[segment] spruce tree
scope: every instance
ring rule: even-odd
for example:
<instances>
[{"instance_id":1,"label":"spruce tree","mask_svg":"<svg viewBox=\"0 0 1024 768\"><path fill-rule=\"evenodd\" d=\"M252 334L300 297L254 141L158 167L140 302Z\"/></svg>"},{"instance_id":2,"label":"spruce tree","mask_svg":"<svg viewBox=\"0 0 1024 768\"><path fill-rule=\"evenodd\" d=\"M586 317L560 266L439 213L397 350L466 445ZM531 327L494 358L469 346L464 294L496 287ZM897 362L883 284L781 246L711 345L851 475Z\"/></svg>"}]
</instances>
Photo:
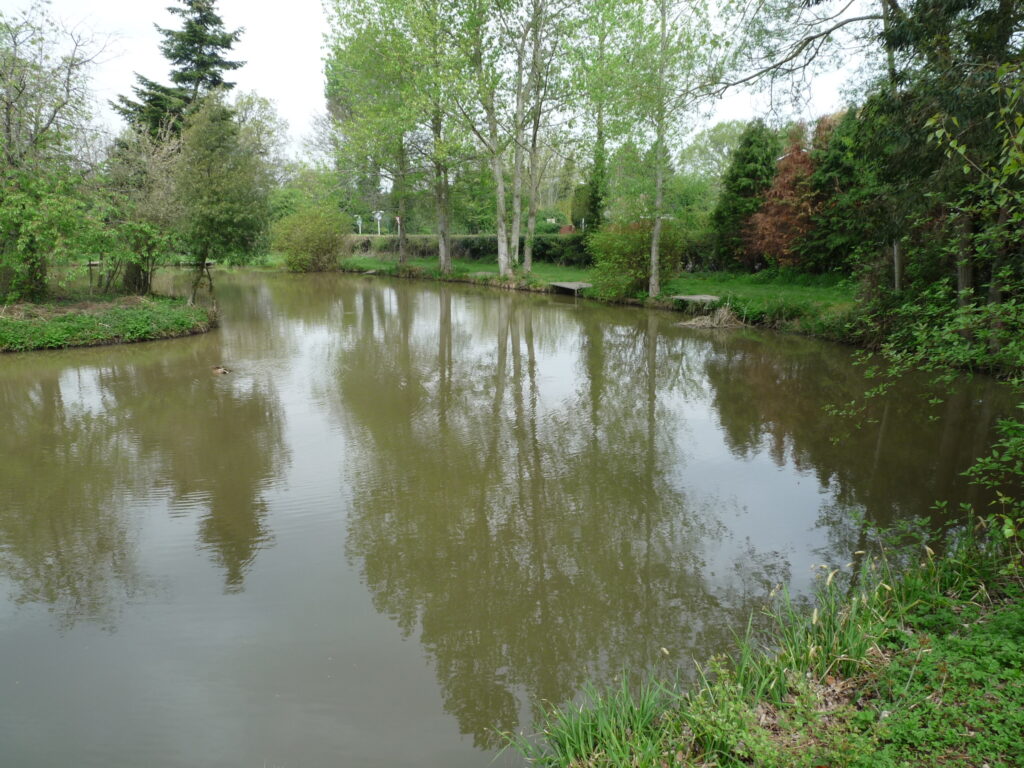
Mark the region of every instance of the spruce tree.
<instances>
[{"instance_id":1,"label":"spruce tree","mask_svg":"<svg viewBox=\"0 0 1024 768\"><path fill-rule=\"evenodd\" d=\"M227 31L215 8L215 0L178 0L184 7L168 7L168 11L180 17L184 23L181 30L175 30L156 27L164 38L160 46L162 54L173 64L171 75L172 82L187 93L189 104L193 103L203 94L219 88L230 90L235 84L224 80L223 72L240 68L245 62L229 61L223 56L239 40L243 30Z\"/></svg>"},{"instance_id":2,"label":"spruce tree","mask_svg":"<svg viewBox=\"0 0 1024 768\"><path fill-rule=\"evenodd\" d=\"M165 129L180 132L184 115L188 108L203 96L217 89L231 90L235 83L224 81L223 72L237 69L245 63L226 59L225 55L239 39L243 30L227 31L215 7L215 0L177 0L182 7L169 6L168 11L182 19L182 29L168 29L155 25L163 38L159 48L172 65L170 77L173 85L166 86L135 73L138 85L133 88L135 100L122 95L111 105L129 124L144 128L156 137Z\"/></svg>"}]
</instances>

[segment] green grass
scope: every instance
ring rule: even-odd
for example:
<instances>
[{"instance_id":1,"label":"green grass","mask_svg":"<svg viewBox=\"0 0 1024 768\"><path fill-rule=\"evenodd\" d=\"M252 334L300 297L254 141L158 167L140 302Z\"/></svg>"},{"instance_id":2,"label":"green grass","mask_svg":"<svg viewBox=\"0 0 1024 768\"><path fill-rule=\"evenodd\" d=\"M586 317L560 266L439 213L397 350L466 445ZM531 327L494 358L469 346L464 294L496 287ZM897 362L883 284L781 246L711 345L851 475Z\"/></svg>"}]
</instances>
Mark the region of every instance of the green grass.
<instances>
[{"instance_id":1,"label":"green grass","mask_svg":"<svg viewBox=\"0 0 1024 768\"><path fill-rule=\"evenodd\" d=\"M133 297L112 302L67 304L21 305L8 306L0 317L0 351L7 352L124 343L189 335L209 330L215 322L213 316L204 308L187 305L184 300L162 297Z\"/></svg>"},{"instance_id":2,"label":"green grass","mask_svg":"<svg viewBox=\"0 0 1024 768\"><path fill-rule=\"evenodd\" d=\"M824 568L813 606L797 606L785 593L774 596L766 610L770 623L764 633L749 632L732 655L713 658L701 673L700 683L686 691L671 681L647 681L640 686L588 692L582 704L551 709L537 736L508 738L535 765L575 767L743 766L885 768L949 764L1007 768L1024 764L1024 613L1020 537L1005 538L1000 525L975 519L941 541L929 546L921 535L900 531L880 536L857 568Z\"/></svg>"},{"instance_id":3,"label":"green grass","mask_svg":"<svg viewBox=\"0 0 1024 768\"><path fill-rule=\"evenodd\" d=\"M753 274L721 272L687 273L667 281L663 287L662 296L704 294L720 296L723 304L729 304L740 319L752 324L773 326L804 320L808 322L833 322L853 309L855 300L854 286L848 282L830 275L823 276L774 271Z\"/></svg>"}]
</instances>

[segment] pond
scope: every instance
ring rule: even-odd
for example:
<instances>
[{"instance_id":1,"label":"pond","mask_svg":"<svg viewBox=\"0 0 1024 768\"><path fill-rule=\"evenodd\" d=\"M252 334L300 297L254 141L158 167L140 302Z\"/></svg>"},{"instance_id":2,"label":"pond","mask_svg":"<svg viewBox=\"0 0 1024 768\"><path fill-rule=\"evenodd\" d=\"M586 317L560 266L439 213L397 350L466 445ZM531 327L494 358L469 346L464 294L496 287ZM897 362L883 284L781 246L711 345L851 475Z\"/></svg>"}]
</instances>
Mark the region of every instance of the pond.
<instances>
[{"instance_id":1,"label":"pond","mask_svg":"<svg viewBox=\"0 0 1024 768\"><path fill-rule=\"evenodd\" d=\"M860 424L826 414L825 405L847 403L867 388L850 350L809 339L761 332L686 329L675 314L590 304L573 298L340 275L300 276L246 272L218 277L222 327L203 336L160 343L0 356L0 764L22 766L488 766L502 746L501 731L529 730L542 702L565 702L589 680L610 682L622 669L692 670L692 661L726 650L775 584L806 594L821 564L843 565L865 544L868 525L930 515L933 500L981 501L959 474L988 444L994 419L1012 405L997 383L977 379L941 404L929 405L921 383L905 383L871 405Z\"/></svg>"}]
</instances>

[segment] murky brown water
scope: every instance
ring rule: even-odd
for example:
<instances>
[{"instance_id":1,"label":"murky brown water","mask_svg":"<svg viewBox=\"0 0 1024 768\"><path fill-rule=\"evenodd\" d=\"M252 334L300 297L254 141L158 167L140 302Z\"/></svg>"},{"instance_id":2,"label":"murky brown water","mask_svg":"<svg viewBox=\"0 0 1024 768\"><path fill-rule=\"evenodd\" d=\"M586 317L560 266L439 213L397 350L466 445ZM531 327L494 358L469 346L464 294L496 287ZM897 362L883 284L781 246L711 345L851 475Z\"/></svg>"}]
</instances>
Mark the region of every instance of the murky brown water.
<instances>
[{"instance_id":1,"label":"murky brown water","mask_svg":"<svg viewBox=\"0 0 1024 768\"><path fill-rule=\"evenodd\" d=\"M12 766L487 766L501 742L495 731L528 728L538 702L567 700L589 679L607 680L620 669L674 666L725 649L774 583L807 589L815 563L846 563L865 535L858 514L880 524L927 513L934 498L971 499L958 474L984 446L1002 391L980 381L937 408L928 408L920 392L904 386L873 408L874 422L857 431L824 415L824 403L844 403L865 388L847 350L794 336L681 329L674 315L595 306L567 299L362 278L242 274L220 278L221 329L203 337L130 346L0 357L0 762ZM210 373L218 363L233 369L226 377Z\"/></svg>"}]
</instances>

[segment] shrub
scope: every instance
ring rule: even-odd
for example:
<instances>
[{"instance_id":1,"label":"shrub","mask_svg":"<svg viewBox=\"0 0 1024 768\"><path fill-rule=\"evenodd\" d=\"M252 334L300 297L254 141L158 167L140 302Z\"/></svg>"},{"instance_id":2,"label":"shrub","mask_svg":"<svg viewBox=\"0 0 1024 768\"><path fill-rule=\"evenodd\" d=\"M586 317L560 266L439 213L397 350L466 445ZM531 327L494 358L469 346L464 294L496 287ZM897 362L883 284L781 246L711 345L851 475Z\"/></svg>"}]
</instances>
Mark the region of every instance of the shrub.
<instances>
[{"instance_id":1,"label":"shrub","mask_svg":"<svg viewBox=\"0 0 1024 768\"><path fill-rule=\"evenodd\" d=\"M614 299L644 296L649 277L651 232L651 222L637 222L624 226L607 227L589 236L587 246L593 258L594 270L594 289L601 298ZM677 274L692 254L704 233L690 231L675 221L664 221L660 246L660 268L663 275Z\"/></svg>"},{"instance_id":2,"label":"shrub","mask_svg":"<svg viewBox=\"0 0 1024 768\"><path fill-rule=\"evenodd\" d=\"M596 293L604 298L623 298L641 295L648 280L650 235L648 226L632 225L628 227L612 227L591 234L586 244L593 257L594 269L594 288Z\"/></svg>"},{"instance_id":3,"label":"shrub","mask_svg":"<svg viewBox=\"0 0 1024 768\"><path fill-rule=\"evenodd\" d=\"M283 253L288 270L294 272L307 272L324 271L336 267L338 259L346 250L346 234L351 232L352 222L350 217L338 211L322 208L309 208L284 216L273 225L273 241L275 249Z\"/></svg>"}]
</instances>

